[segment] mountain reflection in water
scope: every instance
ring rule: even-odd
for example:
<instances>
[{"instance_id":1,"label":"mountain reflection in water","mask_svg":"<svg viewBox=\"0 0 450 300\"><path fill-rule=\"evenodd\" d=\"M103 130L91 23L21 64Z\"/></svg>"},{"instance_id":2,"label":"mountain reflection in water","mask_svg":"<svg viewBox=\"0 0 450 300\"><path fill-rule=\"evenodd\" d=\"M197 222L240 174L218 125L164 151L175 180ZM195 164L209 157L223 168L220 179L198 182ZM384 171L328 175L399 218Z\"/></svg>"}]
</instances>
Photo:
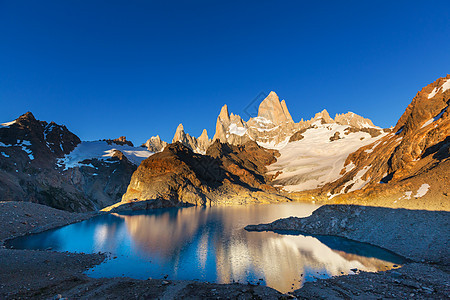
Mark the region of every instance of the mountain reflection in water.
<instances>
[{"instance_id":1,"label":"mountain reflection in water","mask_svg":"<svg viewBox=\"0 0 450 300\"><path fill-rule=\"evenodd\" d=\"M115 214L100 216L84 222L13 241L12 246L19 248L52 248L60 251L111 252L117 259L111 259L88 271L88 275L94 277L105 277L124 276L143 279L150 278L162 278L167 274L169 279L195 279L219 283L248 282L265 284L282 292L286 292L301 287L304 281L312 280L350 272L352 268L369 271L385 270L403 262L400 257L379 248L334 237L317 237L267 232L248 232L243 229L247 224L267 223L283 217L296 216L302 217L310 215L318 206L309 204L288 204L239 206L202 208L196 207L177 209L165 209L127 214Z\"/></svg>"}]
</instances>

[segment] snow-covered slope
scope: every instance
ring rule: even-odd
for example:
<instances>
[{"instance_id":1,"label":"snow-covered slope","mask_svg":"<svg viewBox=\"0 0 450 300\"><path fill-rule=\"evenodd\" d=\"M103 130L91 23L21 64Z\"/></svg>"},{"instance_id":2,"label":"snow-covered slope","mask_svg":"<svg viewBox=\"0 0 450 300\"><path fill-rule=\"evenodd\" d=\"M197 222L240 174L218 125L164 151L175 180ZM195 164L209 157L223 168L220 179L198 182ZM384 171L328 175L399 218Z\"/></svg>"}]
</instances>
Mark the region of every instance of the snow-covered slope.
<instances>
[{"instance_id":1,"label":"snow-covered slope","mask_svg":"<svg viewBox=\"0 0 450 300\"><path fill-rule=\"evenodd\" d=\"M369 133L361 131L353 132L348 130L349 125L329 124L323 124L320 120L313 123L309 129L302 133L303 138L297 141L282 144L277 147L281 155L276 162L268 167L270 174L275 174L280 171L274 182L275 186L283 186L283 189L290 192L308 190L320 187L339 178L347 156L361 147L369 144L386 135L386 133L381 134L376 137L372 137ZM348 172L352 167L350 163L346 168ZM264 146L269 147L272 145L265 145Z\"/></svg>"},{"instance_id":2,"label":"snow-covered slope","mask_svg":"<svg viewBox=\"0 0 450 300\"><path fill-rule=\"evenodd\" d=\"M105 141L83 141L71 152L58 161L59 165L64 166L66 169L80 166L80 162L87 159L94 159L105 160L112 157L114 153L114 150L119 150L126 156L129 161L138 166L146 158L153 154L153 153L142 147L133 147L126 145L118 145L113 143L109 144Z\"/></svg>"}]
</instances>

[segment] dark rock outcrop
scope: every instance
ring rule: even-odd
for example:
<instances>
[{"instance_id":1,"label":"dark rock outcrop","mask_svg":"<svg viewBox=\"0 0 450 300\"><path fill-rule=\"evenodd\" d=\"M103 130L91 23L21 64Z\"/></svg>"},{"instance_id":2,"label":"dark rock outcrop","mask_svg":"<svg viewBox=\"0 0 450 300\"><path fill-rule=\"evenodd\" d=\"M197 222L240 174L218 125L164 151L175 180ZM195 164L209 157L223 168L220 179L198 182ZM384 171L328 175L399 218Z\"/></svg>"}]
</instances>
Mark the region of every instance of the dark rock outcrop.
<instances>
[{"instance_id":1,"label":"dark rock outcrop","mask_svg":"<svg viewBox=\"0 0 450 300\"><path fill-rule=\"evenodd\" d=\"M125 136L120 136L119 138L113 139L107 139L103 140L105 141L110 145L114 143L114 144L121 145L127 145L133 147L134 147L133 143L132 142L127 140Z\"/></svg>"},{"instance_id":2,"label":"dark rock outcrop","mask_svg":"<svg viewBox=\"0 0 450 300\"><path fill-rule=\"evenodd\" d=\"M83 161L78 167L65 169L58 164L58 160L72 152L81 141L77 136L68 130L65 126L36 120L32 113L28 112L14 121L0 126L0 201L24 201L37 203L68 211L80 212L96 210L115 203L120 200L127 187L132 174L137 168L119 151L107 160L92 159ZM128 144L125 138L111 142Z\"/></svg>"}]
</instances>

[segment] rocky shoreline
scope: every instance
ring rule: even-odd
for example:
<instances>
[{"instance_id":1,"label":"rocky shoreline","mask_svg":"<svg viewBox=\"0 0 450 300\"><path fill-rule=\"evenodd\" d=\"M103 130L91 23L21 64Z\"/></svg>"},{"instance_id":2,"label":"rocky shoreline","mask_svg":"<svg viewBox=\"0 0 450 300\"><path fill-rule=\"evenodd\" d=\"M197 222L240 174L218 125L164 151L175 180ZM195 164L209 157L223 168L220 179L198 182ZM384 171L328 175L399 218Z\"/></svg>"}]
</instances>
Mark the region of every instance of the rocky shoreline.
<instances>
[{"instance_id":1,"label":"rocky shoreline","mask_svg":"<svg viewBox=\"0 0 450 300\"><path fill-rule=\"evenodd\" d=\"M89 278L84 272L107 259L115 259L106 253L88 254L79 253L59 252L48 250L28 250L6 249L4 245L6 240L16 237L40 232L78 222L94 217L97 213L83 214L66 212L38 204L25 202L0 202L0 299L57 299L61 298L74 299L140 299L144 298L155 299L202 299L206 298L253 299L279 299L284 296L276 290L264 286L235 284L219 284L191 281L151 279L145 280L139 280L127 278Z\"/></svg>"},{"instance_id":2,"label":"rocky shoreline","mask_svg":"<svg viewBox=\"0 0 450 300\"><path fill-rule=\"evenodd\" d=\"M314 211L311 216L304 218L292 217L275 221L269 224L249 225L245 230L258 231L299 232L314 235L330 235L343 237L385 248L405 257L411 260L400 268L383 272L371 273L358 271L356 276L342 276L305 283L303 287L293 293L299 299L319 299L338 298L351 299L355 298L368 299L391 298L436 299L447 299L450 294L450 254L449 246L450 212L397 209L351 205L325 205Z\"/></svg>"},{"instance_id":3,"label":"rocky shoreline","mask_svg":"<svg viewBox=\"0 0 450 300\"><path fill-rule=\"evenodd\" d=\"M289 294L282 294L275 290L265 286L234 284L217 284L194 281L163 280L157 279L139 280L127 278L89 278L84 272L105 260L114 258L104 253L91 254L60 252L48 250L24 250L6 249L4 245L5 240L26 234L35 233L88 219L97 214L85 214L69 213L33 203L19 202L0 202L0 271L0 299L36 298L40 299L59 298L96 298L101 299L128 298L177 299L181 298L198 299L208 298L219 299L284 299L288 298L309 299L341 298L346 299L358 298L362 299L381 298L447 299L450 292L450 268L448 258L448 220L448 212L439 212L438 217L432 212L400 210L400 214L391 224L384 219L393 217L378 208L351 206L325 206L318 209L308 218L291 218L279 220L272 223L246 227L252 230L290 230L306 232L313 234L332 234L383 246L413 260L400 268L384 272L372 273L356 271L357 275L342 276L305 283L302 288ZM401 235L406 233L400 231L390 234L394 223L406 228L412 225L404 221L420 221L428 235L423 237L423 231L417 230L407 238L401 239ZM378 231L384 227L384 231L374 235L368 228ZM372 226L378 220L379 226ZM420 243L414 239L421 237Z\"/></svg>"}]
</instances>

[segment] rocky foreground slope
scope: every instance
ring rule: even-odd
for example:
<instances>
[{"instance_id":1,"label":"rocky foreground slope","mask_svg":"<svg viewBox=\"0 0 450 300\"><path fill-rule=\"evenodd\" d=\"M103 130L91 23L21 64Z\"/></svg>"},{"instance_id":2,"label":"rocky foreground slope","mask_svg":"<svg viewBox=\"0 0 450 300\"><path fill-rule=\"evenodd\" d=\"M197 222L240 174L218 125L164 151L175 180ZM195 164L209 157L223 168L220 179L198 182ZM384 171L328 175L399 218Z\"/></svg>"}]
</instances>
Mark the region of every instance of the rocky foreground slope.
<instances>
[{"instance_id":1,"label":"rocky foreground slope","mask_svg":"<svg viewBox=\"0 0 450 300\"><path fill-rule=\"evenodd\" d=\"M447 233L450 229L450 212L383 208L384 207L369 207L354 205L326 205L317 209L311 216L304 218L291 217L277 220L272 223L246 226L246 230L253 231L293 231L311 234L339 236L382 247L417 262L424 261L445 265L449 265L448 257L450 257L450 240Z\"/></svg>"},{"instance_id":2,"label":"rocky foreground slope","mask_svg":"<svg viewBox=\"0 0 450 300\"><path fill-rule=\"evenodd\" d=\"M357 271L358 275L350 276L339 276L328 279L320 279L315 282L308 282L300 289L293 293L298 299L372 299L389 298L412 299L447 299L450 291L450 277L449 272L450 240L447 233L450 229L449 212L384 208L352 205L325 205L314 211L311 216L304 218L291 217L277 220L268 224L250 225L245 228L251 231L273 231L297 233L316 235L328 235L339 236L385 248L412 260L400 268L384 272L370 273Z\"/></svg>"}]
</instances>

